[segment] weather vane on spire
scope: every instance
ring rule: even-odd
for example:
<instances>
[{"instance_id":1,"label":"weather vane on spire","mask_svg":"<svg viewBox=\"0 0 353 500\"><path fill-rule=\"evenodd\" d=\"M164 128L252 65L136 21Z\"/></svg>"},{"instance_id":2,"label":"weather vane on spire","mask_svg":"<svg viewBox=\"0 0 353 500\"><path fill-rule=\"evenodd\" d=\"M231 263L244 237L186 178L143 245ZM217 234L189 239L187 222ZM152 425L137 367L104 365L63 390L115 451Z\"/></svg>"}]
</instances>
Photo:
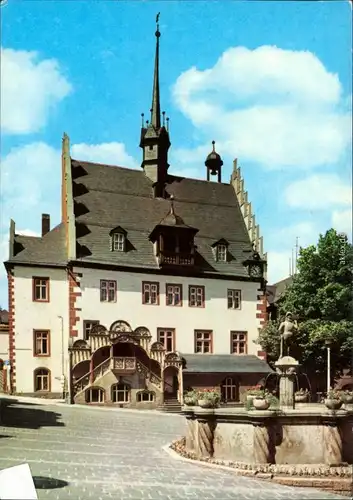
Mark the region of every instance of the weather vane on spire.
<instances>
[{"instance_id":1,"label":"weather vane on spire","mask_svg":"<svg viewBox=\"0 0 353 500\"><path fill-rule=\"evenodd\" d=\"M160 13L158 13L156 17L156 32L155 34L158 39L160 37L159 24L159 19Z\"/></svg>"}]
</instances>

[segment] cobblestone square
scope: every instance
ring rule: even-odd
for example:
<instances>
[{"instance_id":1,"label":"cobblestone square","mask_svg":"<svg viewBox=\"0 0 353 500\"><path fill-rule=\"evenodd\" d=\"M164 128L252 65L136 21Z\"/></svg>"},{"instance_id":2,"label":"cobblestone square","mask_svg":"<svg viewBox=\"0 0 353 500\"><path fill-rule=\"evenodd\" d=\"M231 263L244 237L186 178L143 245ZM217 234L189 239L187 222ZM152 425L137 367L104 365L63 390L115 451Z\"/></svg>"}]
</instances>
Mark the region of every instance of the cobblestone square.
<instances>
[{"instance_id":1,"label":"cobblestone square","mask_svg":"<svg viewBox=\"0 0 353 500\"><path fill-rule=\"evenodd\" d=\"M92 498L104 500L112 498L161 500L194 499L257 499L261 500L280 499L331 499L344 497L309 489L300 489L271 484L266 482L237 476L231 471L204 466L174 459L162 447L184 434L184 418L178 415L168 415L156 412L142 412L119 409L72 407L59 404L51 405L40 405L4 399L2 403L2 421L0 425L0 469L28 462L37 487L39 499L58 500L70 498L77 500Z\"/></svg>"}]
</instances>

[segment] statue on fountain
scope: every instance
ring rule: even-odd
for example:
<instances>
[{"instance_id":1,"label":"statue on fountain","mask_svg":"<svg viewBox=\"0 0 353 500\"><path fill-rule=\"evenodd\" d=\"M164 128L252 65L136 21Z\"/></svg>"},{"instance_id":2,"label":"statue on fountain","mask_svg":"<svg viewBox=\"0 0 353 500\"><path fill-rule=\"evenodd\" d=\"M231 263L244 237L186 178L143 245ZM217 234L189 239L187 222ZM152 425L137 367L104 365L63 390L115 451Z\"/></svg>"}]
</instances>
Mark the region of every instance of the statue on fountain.
<instances>
[{"instance_id":1,"label":"statue on fountain","mask_svg":"<svg viewBox=\"0 0 353 500\"><path fill-rule=\"evenodd\" d=\"M286 348L286 355L289 356L290 340L297 331L298 327L296 320L293 320L293 316L291 312L287 312L284 321L280 324L278 332L280 335L281 342L280 347L280 359L283 357L285 348Z\"/></svg>"}]
</instances>

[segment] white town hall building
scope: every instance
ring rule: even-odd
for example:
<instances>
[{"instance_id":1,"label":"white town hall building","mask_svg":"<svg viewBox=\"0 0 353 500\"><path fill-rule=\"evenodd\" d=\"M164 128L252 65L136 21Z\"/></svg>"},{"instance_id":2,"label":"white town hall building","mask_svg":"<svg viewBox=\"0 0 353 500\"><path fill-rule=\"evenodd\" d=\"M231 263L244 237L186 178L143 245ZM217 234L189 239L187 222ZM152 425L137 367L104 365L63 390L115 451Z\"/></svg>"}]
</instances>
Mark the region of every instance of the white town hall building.
<instances>
[{"instance_id":1,"label":"white town hall building","mask_svg":"<svg viewBox=\"0 0 353 500\"><path fill-rule=\"evenodd\" d=\"M259 329L266 320L266 300L264 295L266 262L262 242L236 160L229 184L221 182L222 160L214 148L205 160L207 180L197 180L171 175L168 171L169 132L160 106L159 83L159 30L157 26L156 49L151 120L142 124L140 143L143 153L141 170L92 163L71 158L69 138L65 133L62 143L62 217L60 225L51 229L49 214L42 215L42 236L34 237L16 235L14 220L10 226L9 259L5 262L8 278L9 300L9 357L12 369L7 392L58 398L64 390L73 402L152 408L172 401L181 403L186 388L219 387L225 401L237 401L248 386L256 383L270 370L256 341Z\"/></svg>"}]
</instances>

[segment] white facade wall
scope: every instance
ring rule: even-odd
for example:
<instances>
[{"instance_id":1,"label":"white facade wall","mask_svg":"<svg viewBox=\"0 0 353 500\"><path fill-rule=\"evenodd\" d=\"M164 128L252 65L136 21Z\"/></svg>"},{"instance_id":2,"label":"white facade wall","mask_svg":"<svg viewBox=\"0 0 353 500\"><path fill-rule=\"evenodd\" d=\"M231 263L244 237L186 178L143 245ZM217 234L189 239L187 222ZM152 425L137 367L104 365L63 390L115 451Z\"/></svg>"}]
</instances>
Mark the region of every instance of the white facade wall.
<instances>
[{"instance_id":1,"label":"white facade wall","mask_svg":"<svg viewBox=\"0 0 353 500\"><path fill-rule=\"evenodd\" d=\"M176 350L185 353L194 353L194 330L213 330L213 354L230 354L230 331L246 331L248 335L248 354L256 354L262 348L254 342L257 338L261 320L256 318L257 306L258 284L248 282L164 276L150 274L132 273L81 268L75 268L73 272L83 274L79 280L82 297L77 297L75 307L82 309L76 314L81 318L74 328L78 330L79 338L83 338L83 320L97 320L108 328L116 320L126 320L134 329L141 325L147 327L151 333L153 341L157 340L157 328L175 328ZM33 268L16 266L14 273L15 312L16 385L16 393L34 393L34 370L41 367L48 368L51 372L51 392L62 393L61 374L68 375L69 305L69 290L66 270ZM34 357L33 352L33 330L50 330L50 357ZM50 301L41 303L32 301L32 280L33 276L50 278ZM142 304L142 281L159 282L160 305ZM113 303L100 302L100 280L117 280L117 301ZM183 285L183 305L179 307L166 305L166 283ZM201 285L205 287L205 308L189 307L188 302L189 285ZM227 309L227 292L228 288L241 290L242 301L240 310ZM62 354L64 352L64 367Z\"/></svg>"},{"instance_id":2,"label":"white facade wall","mask_svg":"<svg viewBox=\"0 0 353 500\"><path fill-rule=\"evenodd\" d=\"M50 269L16 266L14 272L15 327L16 373L16 393L34 393L34 370L41 367L48 368L51 372L51 392L62 392L61 378L62 374L67 375L68 369L68 344L69 330L68 315L69 307L67 275L66 271L62 269ZM32 302L32 276L50 278L50 302ZM33 338L33 330L42 330L50 330L50 357L34 357L33 352L34 343ZM62 361L62 353L64 353L64 368Z\"/></svg>"},{"instance_id":3,"label":"white facade wall","mask_svg":"<svg viewBox=\"0 0 353 500\"><path fill-rule=\"evenodd\" d=\"M128 322L134 330L139 326L144 326L150 330L153 341L157 340L157 328L175 328L176 349L182 353L194 353L194 330L213 330L213 354L230 354L230 331L248 331L248 354L256 354L261 347L255 344L260 326L260 320L256 318L257 306L258 284L240 281L176 277L137 273L132 273L81 268L75 268L74 271L83 275L80 280L82 296L77 299L76 306L82 309L79 313L80 322L76 324L81 338L83 334L83 320L97 320L108 329L115 320L123 320ZM160 305L142 304L142 281L153 282L159 282L160 300ZM100 302L100 280L117 280L117 299L115 303ZM188 295L189 285L201 285L205 287L205 308L188 307ZM183 294L183 301L182 306L166 306L166 284L182 284ZM227 308L227 289L240 289L242 296L241 310L232 310Z\"/></svg>"}]
</instances>

